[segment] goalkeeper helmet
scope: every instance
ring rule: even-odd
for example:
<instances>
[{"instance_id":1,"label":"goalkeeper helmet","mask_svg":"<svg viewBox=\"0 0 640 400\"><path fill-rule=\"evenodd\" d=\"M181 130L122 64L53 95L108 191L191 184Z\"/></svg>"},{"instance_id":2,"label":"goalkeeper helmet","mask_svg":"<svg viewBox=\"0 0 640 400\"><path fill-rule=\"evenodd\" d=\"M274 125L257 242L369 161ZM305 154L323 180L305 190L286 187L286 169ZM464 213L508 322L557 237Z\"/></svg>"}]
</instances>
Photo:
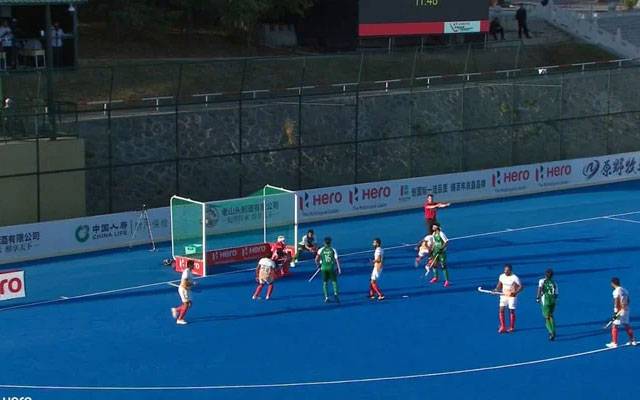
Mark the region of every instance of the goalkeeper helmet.
<instances>
[{"instance_id":1,"label":"goalkeeper helmet","mask_svg":"<svg viewBox=\"0 0 640 400\"><path fill-rule=\"evenodd\" d=\"M285 241L285 236L281 235L277 237L277 242L281 242L284 243Z\"/></svg>"}]
</instances>

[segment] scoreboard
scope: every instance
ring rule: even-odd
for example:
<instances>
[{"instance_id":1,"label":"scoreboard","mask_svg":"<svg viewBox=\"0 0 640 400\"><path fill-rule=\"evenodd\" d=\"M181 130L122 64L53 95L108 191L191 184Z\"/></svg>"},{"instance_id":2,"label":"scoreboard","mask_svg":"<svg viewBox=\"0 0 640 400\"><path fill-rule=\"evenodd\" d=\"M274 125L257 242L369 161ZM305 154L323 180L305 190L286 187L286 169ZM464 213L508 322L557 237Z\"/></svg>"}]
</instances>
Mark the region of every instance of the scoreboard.
<instances>
[{"instance_id":1,"label":"scoreboard","mask_svg":"<svg viewBox=\"0 0 640 400\"><path fill-rule=\"evenodd\" d=\"M458 33L488 32L489 26L488 16L489 10L489 2L485 0L359 0L359 20L358 29L360 37L373 36L398 36Z\"/></svg>"}]
</instances>

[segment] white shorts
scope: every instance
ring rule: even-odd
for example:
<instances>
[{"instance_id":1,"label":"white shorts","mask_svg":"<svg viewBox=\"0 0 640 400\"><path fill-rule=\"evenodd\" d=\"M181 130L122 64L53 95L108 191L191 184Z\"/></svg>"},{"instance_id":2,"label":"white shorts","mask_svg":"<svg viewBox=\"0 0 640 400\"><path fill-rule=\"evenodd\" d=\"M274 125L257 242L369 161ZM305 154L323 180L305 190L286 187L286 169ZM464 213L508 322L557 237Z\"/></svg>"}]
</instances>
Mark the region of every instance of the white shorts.
<instances>
[{"instance_id":1,"label":"white shorts","mask_svg":"<svg viewBox=\"0 0 640 400\"><path fill-rule=\"evenodd\" d=\"M425 249L426 250L420 249L418 253L418 256L421 258L429 255L429 251Z\"/></svg>"},{"instance_id":2,"label":"white shorts","mask_svg":"<svg viewBox=\"0 0 640 400\"><path fill-rule=\"evenodd\" d=\"M273 283L273 271L271 270L260 269L258 276L259 285L260 284L269 284Z\"/></svg>"},{"instance_id":3,"label":"white shorts","mask_svg":"<svg viewBox=\"0 0 640 400\"><path fill-rule=\"evenodd\" d=\"M178 292L183 303L185 303L189 301L191 301L191 291L188 289L182 287L178 287Z\"/></svg>"},{"instance_id":4,"label":"white shorts","mask_svg":"<svg viewBox=\"0 0 640 400\"><path fill-rule=\"evenodd\" d=\"M370 279L373 281L377 281L380 277L381 275L381 271L378 271L378 269L374 267L372 271Z\"/></svg>"},{"instance_id":5,"label":"white shorts","mask_svg":"<svg viewBox=\"0 0 640 400\"><path fill-rule=\"evenodd\" d=\"M630 311L628 308L627 310L623 310L621 314L618 317L618 318L613 321L613 324L618 326L623 325L628 325L630 322Z\"/></svg>"},{"instance_id":6,"label":"white shorts","mask_svg":"<svg viewBox=\"0 0 640 400\"><path fill-rule=\"evenodd\" d=\"M517 301L517 297L516 297L501 295L500 297L499 306L502 307L507 307L507 305L509 309L514 310L516 309Z\"/></svg>"}]
</instances>

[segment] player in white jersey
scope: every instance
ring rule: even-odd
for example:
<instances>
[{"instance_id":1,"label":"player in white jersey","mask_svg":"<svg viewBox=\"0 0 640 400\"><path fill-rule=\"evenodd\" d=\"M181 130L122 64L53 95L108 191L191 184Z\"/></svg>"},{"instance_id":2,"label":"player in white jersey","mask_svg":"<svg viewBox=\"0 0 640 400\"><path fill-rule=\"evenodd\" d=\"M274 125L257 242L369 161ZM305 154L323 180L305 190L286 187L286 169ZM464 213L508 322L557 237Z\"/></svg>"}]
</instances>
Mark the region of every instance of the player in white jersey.
<instances>
[{"instance_id":1,"label":"player in white jersey","mask_svg":"<svg viewBox=\"0 0 640 400\"><path fill-rule=\"evenodd\" d=\"M420 264L420 262L426 257L429 261L429 253L433 250L434 242L433 235L429 234L430 235L425 236L423 240L418 243L418 252L413 266L417 268ZM431 269L431 265L428 261L425 265L425 277L428 276Z\"/></svg>"},{"instance_id":2,"label":"player in white jersey","mask_svg":"<svg viewBox=\"0 0 640 400\"><path fill-rule=\"evenodd\" d=\"M515 330L515 326L516 316L515 311L517 303L517 296L521 291L523 287L517 275L513 274L511 264L505 264L503 274L500 275L495 291L498 292L502 292L499 302L499 333L512 332ZM508 307L510 312L510 326L508 331L505 326L505 308Z\"/></svg>"},{"instance_id":3,"label":"player in white jersey","mask_svg":"<svg viewBox=\"0 0 640 400\"><path fill-rule=\"evenodd\" d=\"M194 284L192 272L194 265L194 260L188 260L187 264L187 268L183 270L179 287L178 288L178 292L181 299L182 303L179 307L171 308L172 317L176 319L176 323L180 325L188 324L184 318L188 310L192 306L191 295L191 288Z\"/></svg>"},{"instance_id":4,"label":"player in white jersey","mask_svg":"<svg viewBox=\"0 0 640 400\"><path fill-rule=\"evenodd\" d=\"M381 275L383 267L384 250L381 247L381 239L375 238L373 241L372 245L374 248L374 252L373 267L370 279L369 296L370 299L374 299L376 294L379 301L384 299L384 296L379 287L377 283Z\"/></svg>"},{"instance_id":5,"label":"player in white jersey","mask_svg":"<svg viewBox=\"0 0 640 400\"><path fill-rule=\"evenodd\" d=\"M630 302L629 294L627 290L621 286L619 278L613 277L611 280L611 285L614 290L612 294L613 298L613 321L611 331L611 342L605 345L610 348L614 348L618 346L618 331L621 326L625 329L629 339L629 344L634 346L637 345L630 323L630 310L629 306Z\"/></svg>"},{"instance_id":6,"label":"player in white jersey","mask_svg":"<svg viewBox=\"0 0 640 400\"><path fill-rule=\"evenodd\" d=\"M258 284L253 294L252 299L259 299L263 287L266 283L268 286L266 296L266 300L270 300L273 290L273 284L275 277L276 263L271 259L266 257L259 260L256 270L256 281Z\"/></svg>"}]
</instances>

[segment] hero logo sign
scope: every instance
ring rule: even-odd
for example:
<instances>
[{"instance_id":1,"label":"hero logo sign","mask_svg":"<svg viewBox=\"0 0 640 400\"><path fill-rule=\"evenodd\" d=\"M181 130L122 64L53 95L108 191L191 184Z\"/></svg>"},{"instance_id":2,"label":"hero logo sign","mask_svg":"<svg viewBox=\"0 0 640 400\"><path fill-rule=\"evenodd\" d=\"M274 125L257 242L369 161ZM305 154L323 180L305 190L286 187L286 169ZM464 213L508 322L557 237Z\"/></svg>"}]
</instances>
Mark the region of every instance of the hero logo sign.
<instances>
[{"instance_id":1,"label":"hero logo sign","mask_svg":"<svg viewBox=\"0 0 640 400\"><path fill-rule=\"evenodd\" d=\"M330 192L314 194L310 194L304 191L304 195L299 197L299 209L301 210L308 209L314 207L332 205L338 204L342 203L343 199L342 193L338 191L333 191L335 192Z\"/></svg>"},{"instance_id":2,"label":"hero logo sign","mask_svg":"<svg viewBox=\"0 0 640 400\"><path fill-rule=\"evenodd\" d=\"M546 167L542 165L535 169L535 178L536 182L544 181L545 178L548 179L566 177L570 176L572 172L572 168L570 164L561 165L552 167Z\"/></svg>"},{"instance_id":3,"label":"hero logo sign","mask_svg":"<svg viewBox=\"0 0 640 400\"><path fill-rule=\"evenodd\" d=\"M494 187L499 186L503 184L507 184L523 182L528 181L531 177L528 169L523 169L521 170L509 170L501 172L502 171L498 170L492 175L492 186Z\"/></svg>"},{"instance_id":4,"label":"hero logo sign","mask_svg":"<svg viewBox=\"0 0 640 400\"><path fill-rule=\"evenodd\" d=\"M388 186L382 186L378 187L371 187L362 189L358 189L358 187L354 187L353 189L349 191L349 202L352 206L360 201L373 200L388 198L391 196L391 188Z\"/></svg>"},{"instance_id":5,"label":"hero logo sign","mask_svg":"<svg viewBox=\"0 0 640 400\"><path fill-rule=\"evenodd\" d=\"M26 296L25 290L24 277L24 271L12 271L8 272L0 273L0 300L7 300L17 298L22 298Z\"/></svg>"}]
</instances>

